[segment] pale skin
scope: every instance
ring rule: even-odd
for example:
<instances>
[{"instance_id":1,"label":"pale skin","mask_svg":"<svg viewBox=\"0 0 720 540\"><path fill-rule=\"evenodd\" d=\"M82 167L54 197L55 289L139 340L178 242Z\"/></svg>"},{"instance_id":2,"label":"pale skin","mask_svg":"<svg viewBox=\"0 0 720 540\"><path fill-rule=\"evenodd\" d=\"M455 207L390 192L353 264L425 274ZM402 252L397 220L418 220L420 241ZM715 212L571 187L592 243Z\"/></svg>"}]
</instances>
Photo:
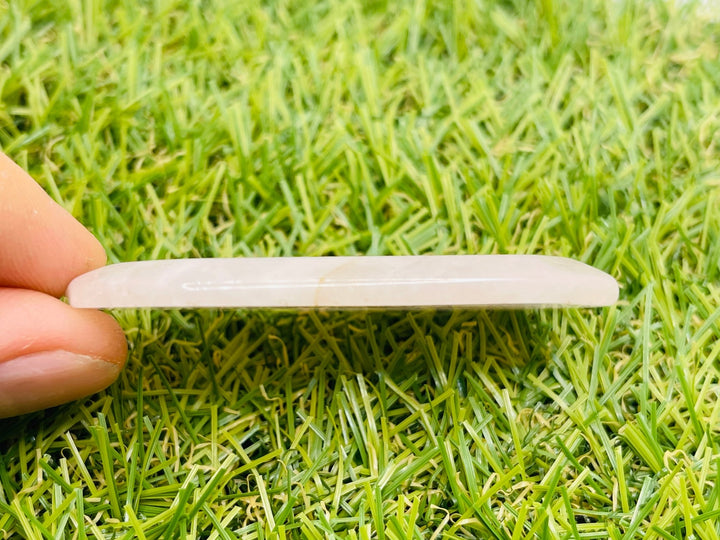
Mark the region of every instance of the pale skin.
<instances>
[{"instance_id":1,"label":"pale skin","mask_svg":"<svg viewBox=\"0 0 720 540\"><path fill-rule=\"evenodd\" d=\"M51 199L29 175L4 154L0 153L0 418L15 416L68 402L90 395L107 387L116 379L126 359L127 347L124 333L112 316L95 310L75 309L60 300L69 282L76 276L106 264L106 254L99 242L71 215Z\"/></svg>"}]
</instances>

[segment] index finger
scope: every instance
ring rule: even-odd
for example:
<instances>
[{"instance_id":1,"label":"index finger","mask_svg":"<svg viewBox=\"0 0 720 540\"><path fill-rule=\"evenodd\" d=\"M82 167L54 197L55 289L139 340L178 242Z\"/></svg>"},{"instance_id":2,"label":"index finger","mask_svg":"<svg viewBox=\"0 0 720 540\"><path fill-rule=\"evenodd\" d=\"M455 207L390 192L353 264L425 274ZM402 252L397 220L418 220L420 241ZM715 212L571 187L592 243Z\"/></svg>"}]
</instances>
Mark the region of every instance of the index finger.
<instances>
[{"instance_id":1,"label":"index finger","mask_svg":"<svg viewBox=\"0 0 720 540\"><path fill-rule=\"evenodd\" d=\"M71 279L85 272L104 265L106 261L106 255L100 243L70 214L51 199L27 173L4 154L0 152L0 286L32 289L61 297Z\"/></svg>"}]
</instances>

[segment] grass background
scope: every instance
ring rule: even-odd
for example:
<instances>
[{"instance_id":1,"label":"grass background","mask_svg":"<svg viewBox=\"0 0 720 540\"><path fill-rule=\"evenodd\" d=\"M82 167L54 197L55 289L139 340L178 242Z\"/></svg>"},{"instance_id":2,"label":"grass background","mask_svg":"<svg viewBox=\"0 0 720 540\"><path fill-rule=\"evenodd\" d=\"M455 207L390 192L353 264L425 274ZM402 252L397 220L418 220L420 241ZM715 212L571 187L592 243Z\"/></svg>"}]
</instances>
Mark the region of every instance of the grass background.
<instances>
[{"instance_id":1,"label":"grass background","mask_svg":"<svg viewBox=\"0 0 720 540\"><path fill-rule=\"evenodd\" d=\"M22 0L0 6L0 145L101 239L112 262L172 257L361 254L540 253L575 257L610 272L621 283L621 300L615 308L598 310L298 313L211 311L119 311L131 348L128 367L111 389L84 402L0 423L0 534L7 538L174 538L478 538L717 538L720 533L720 322L720 24L687 2L484 1L202 1L46 2Z\"/></svg>"}]
</instances>

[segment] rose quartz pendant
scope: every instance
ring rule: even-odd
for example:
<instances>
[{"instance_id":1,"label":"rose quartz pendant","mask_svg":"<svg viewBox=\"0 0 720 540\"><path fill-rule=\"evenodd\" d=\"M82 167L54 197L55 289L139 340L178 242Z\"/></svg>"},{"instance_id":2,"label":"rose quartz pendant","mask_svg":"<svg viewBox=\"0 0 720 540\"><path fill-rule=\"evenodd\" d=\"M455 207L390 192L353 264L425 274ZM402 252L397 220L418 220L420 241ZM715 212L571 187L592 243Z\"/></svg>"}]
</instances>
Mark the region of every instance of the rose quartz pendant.
<instances>
[{"instance_id":1,"label":"rose quartz pendant","mask_svg":"<svg viewBox=\"0 0 720 540\"><path fill-rule=\"evenodd\" d=\"M430 256L387 256L194 259L146 261L115 264L81 275L71 282L66 294L72 306L83 308L407 308L433 307L524 308L585 306L594 307L613 304L618 299L618 285L611 276L586 264L566 258L531 255L462 255Z\"/></svg>"}]
</instances>

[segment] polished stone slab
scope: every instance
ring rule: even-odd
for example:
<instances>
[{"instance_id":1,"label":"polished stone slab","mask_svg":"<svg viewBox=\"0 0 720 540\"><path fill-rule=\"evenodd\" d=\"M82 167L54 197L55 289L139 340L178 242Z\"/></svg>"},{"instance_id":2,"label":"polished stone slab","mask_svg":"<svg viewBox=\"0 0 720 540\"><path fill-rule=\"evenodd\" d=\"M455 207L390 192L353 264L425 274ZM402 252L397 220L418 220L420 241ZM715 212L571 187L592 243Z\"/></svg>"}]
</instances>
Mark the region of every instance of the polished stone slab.
<instances>
[{"instance_id":1,"label":"polished stone slab","mask_svg":"<svg viewBox=\"0 0 720 540\"><path fill-rule=\"evenodd\" d=\"M427 256L386 256L186 259L149 261L113 264L77 277L68 287L66 295L72 306L86 308L403 308L438 307L521 308L578 306L593 307L612 305L618 298L618 285L611 276L586 264L566 258L534 255L431 255Z\"/></svg>"}]
</instances>

